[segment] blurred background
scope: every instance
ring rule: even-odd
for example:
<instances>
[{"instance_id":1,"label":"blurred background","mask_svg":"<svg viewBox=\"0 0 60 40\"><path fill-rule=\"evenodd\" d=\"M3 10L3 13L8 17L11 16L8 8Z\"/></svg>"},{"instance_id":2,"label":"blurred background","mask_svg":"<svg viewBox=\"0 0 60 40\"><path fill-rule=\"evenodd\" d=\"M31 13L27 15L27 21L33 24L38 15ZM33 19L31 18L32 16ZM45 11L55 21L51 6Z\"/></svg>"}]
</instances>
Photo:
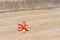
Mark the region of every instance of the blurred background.
<instances>
[{"instance_id":1,"label":"blurred background","mask_svg":"<svg viewBox=\"0 0 60 40\"><path fill-rule=\"evenodd\" d=\"M0 11L6 10L10 9L8 10L22 10L35 9L51 9L60 7L60 0L0 0Z\"/></svg>"}]
</instances>

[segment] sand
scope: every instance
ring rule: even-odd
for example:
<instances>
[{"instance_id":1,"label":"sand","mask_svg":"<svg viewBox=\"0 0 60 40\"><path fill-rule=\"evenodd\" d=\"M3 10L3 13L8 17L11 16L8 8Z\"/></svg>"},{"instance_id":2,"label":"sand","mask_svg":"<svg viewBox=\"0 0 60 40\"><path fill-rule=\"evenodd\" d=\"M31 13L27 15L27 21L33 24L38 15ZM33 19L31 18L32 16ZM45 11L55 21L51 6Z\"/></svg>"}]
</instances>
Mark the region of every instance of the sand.
<instances>
[{"instance_id":1,"label":"sand","mask_svg":"<svg viewBox=\"0 0 60 40\"><path fill-rule=\"evenodd\" d=\"M12 12L0 13L0 40L60 40L60 8L56 8L58 9L44 10L34 10L24 11ZM27 22L29 26L28 30L30 31L24 33L17 31L17 24L22 22L23 20L27 21Z\"/></svg>"}]
</instances>

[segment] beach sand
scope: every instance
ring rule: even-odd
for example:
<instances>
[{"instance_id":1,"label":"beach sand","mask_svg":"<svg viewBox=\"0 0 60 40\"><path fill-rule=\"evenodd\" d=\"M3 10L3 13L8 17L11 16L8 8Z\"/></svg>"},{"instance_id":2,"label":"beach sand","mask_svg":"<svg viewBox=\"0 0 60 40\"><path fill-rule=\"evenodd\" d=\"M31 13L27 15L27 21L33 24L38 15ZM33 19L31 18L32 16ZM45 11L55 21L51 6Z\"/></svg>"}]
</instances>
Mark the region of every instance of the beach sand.
<instances>
[{"instance_id":1,"label":"beach sand","mask_svg":"<svg viewBox=\"0 0 60 40\"><path fill-rule=\"evenodd\" d=\"M0 13L0 40L60 40L60 8L55 8L57 9L47 10L34 10L24 11L12 12ZM22 22L23 21L25 20L28 24L29 28L28 29L29 31L24 33L22 32L17 31L17 24Z\"/></svg>"}]
</instances>

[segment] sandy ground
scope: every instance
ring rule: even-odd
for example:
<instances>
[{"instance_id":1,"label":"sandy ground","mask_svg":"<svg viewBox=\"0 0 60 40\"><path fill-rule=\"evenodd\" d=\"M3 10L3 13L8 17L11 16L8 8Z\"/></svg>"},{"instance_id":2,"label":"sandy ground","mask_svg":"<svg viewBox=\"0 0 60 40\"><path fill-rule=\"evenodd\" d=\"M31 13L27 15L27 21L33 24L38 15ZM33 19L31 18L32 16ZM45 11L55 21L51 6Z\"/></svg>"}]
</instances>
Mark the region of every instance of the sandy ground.
<instances>
[{"instance_id":1,"label":"sandy ground","mask_svg":"<svg viewBox=\"0 0 60 40\"><path fill-rule=\"evenodd\" d=\"M0 40L60 40L60 8L56 8L58 9L46 10L33 10L25 11L11 12L4 13L0 13ZM29 28L29 31L28 32L24 33L17 31L17 24L23 22L21 21L26 20L29 26L28 30Z\"/></svg>"}]
</instances>

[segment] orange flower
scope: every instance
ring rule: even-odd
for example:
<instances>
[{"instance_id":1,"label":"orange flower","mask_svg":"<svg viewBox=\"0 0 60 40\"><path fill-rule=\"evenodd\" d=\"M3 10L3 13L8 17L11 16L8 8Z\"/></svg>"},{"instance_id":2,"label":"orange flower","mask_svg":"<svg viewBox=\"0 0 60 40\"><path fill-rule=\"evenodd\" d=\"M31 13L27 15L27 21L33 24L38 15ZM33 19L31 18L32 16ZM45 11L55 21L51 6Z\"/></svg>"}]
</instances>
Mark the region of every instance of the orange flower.
<instances>
[{"instance_id":1,"label":"orange flower","mask_svg":"<svg viewBox=\"0 0 60 40\"><path fill-rule=\"evenodd\" d=\"M24 21L23 20L22 24L18 24L18 31L24 31L22 30L28 31L27 28L26 22Z\"/></svg>"}]
</instances>

